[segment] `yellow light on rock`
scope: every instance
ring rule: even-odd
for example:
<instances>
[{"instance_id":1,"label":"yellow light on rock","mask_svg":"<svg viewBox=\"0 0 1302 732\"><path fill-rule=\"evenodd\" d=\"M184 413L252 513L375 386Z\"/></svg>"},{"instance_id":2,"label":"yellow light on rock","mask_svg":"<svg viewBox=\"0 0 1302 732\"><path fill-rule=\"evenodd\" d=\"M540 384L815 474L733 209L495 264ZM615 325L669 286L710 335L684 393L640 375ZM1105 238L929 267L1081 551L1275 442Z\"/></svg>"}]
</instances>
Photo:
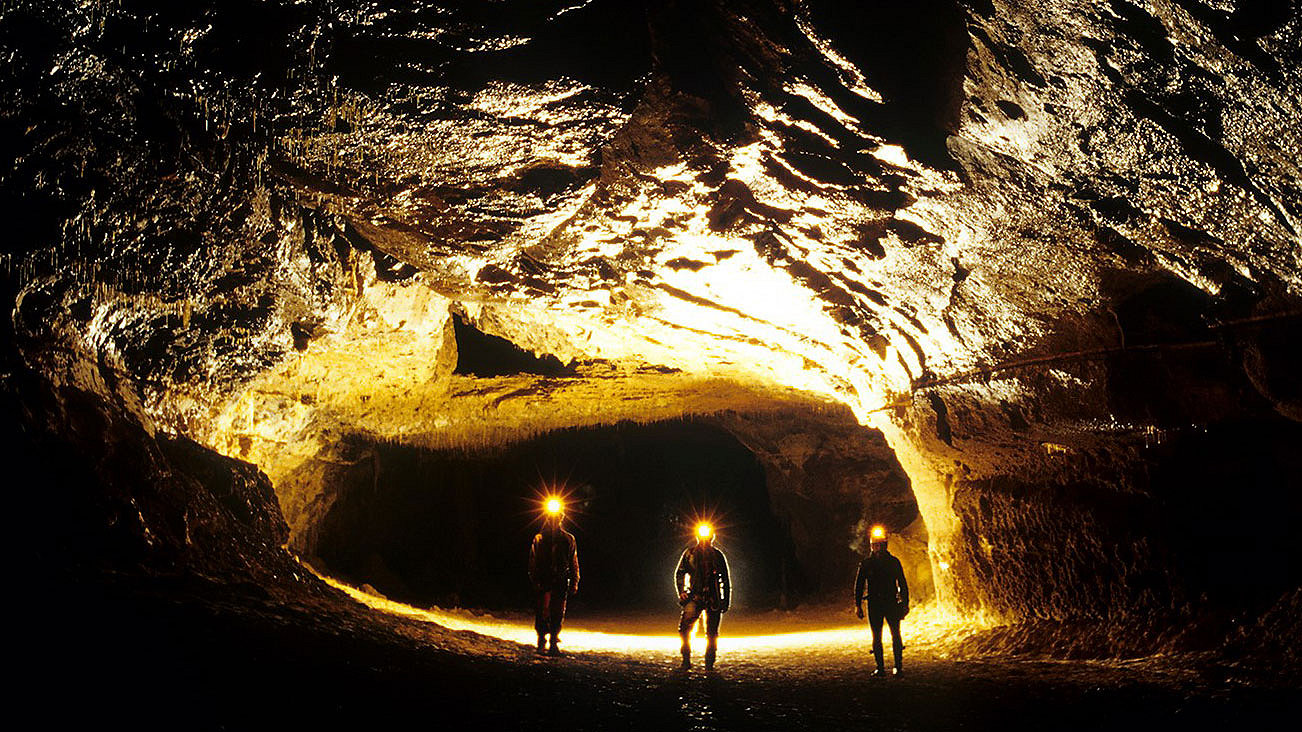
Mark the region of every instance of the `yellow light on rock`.
<instances>
[{"instance_id":1,"label":"yellow light on rock","mask_svg":"<svg viewBox=\"0 0 1302 732\"><path fill-rule=\"evenodd\" d=\"M702 539L707 539L711 537L713 532L712 526L707 523L699 523L696 528L697 536Z\"/></svg>"}]
</instances>

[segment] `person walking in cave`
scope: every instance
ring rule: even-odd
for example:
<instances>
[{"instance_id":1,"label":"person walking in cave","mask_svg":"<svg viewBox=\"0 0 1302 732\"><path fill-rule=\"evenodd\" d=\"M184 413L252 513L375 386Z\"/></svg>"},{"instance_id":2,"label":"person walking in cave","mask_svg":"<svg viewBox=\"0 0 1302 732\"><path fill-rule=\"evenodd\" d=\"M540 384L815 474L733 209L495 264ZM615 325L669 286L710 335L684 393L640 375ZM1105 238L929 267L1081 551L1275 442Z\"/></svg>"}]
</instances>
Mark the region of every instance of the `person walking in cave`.
<instances>
[{"instance_id":1,"label":"person walking in cave","mask_svg":"<svg viewBox=\"0 0 1302 732\"><path fill-rule=\"evenodd\" d=\"M870 554L860 563L855 580L854 595L857 617L863 620L865 616L864 603L867 599L867 614L873 636L873 651L876 667L873 676L884 675L883 646L882 640L883 621L888 623L891 631L894 659L893 674L898 675L902 673L902 658L904 646L901 638L900 621L907 615L909 602L907 583L899 560L887 551L887 539L885 527L874 525L870 531Z\"/></svg>"},{"instance_id":2,"label":"person walking in cave","mask_svg":"<svg viewBox=\"0 0 1302 732\"><path fill-rule=\"evenodd\" d=\"M730 609L731 589L728 566L724 554L713 546L714 530L707 522L697 525L695 543L684 550L675 573L675 586L682 611L678 627L681 640L682 669L690 669L690 630L704 612L707 640L705 655L705 669L711 672L715 662L721 615Z\"/></svg>"},{"instance_id":3,"label":"person walking in cave","mask_svg":"<svg viewBox=\"0 0 1302 732\"><path fill-rule=\"evenodd\" d=\"M567 598L576 593L579 585L579 567L575 537L563 529L564 515L564 502L558 497L549 497L544 502L544 517L542 530L533 538L529 557L528 574L535 593L535 627L537 635L537 653L560 656L559 637L566 609Z\"/></svg>"}]
</instances>

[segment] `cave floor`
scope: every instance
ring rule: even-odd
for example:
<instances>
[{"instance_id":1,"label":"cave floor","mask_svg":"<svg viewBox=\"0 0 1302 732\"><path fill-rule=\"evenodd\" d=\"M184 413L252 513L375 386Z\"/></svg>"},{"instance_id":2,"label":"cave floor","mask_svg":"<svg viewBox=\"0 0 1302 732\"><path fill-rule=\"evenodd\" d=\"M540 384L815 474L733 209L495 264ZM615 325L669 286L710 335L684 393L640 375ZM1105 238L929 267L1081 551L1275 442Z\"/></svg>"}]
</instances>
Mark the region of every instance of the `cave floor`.
<instances>
[{"instance_id":1,"label":"cave floor","mask_svg":"<svg viewBox=\"0 0 1302 732\"><path fill-rule=\"evenodd\" d=\"M878 729L902 730L1159 729L1177 723L1184 729L1265 728L1302 712L1302 696L1297 689L1237 683L1176 658L1100 662L948 657L943 643L913 642L906 652L906 676L871 679L867 640L767 648L724 646L715 673L677 671L675 654L663 647L571 652L563 658L538 658L530 647L367 608L326 587L288 593L245 584L118 579L39 606L18 638L27 671L15 697L33 704L53 728L120 720L137 729L283 729L472 724L491 730L528 728L697 730ZM759 630L771 615L739 619L733 630ZM612 630L619 618L588 621Z\"/></svg>"}]
</instances>

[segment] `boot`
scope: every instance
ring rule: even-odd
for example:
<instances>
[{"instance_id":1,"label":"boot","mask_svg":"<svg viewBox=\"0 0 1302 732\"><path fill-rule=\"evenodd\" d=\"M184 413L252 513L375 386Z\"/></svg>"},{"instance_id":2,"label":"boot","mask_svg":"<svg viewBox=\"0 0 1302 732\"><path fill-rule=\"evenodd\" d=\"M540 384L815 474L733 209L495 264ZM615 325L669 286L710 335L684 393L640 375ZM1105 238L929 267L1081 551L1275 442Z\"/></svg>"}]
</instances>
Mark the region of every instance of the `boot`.
<instances>
[{"instance_id":1,"label":"boot","mask_svg":"<svg viewBox=\"0 0 1302 732\"><path fill-rule=\"evenodd\" d=\"M562 654L558 646L558 638L554 633L551 638L547 653L548 655L553 657L562 655Z\"/></svg>"},{"instance_id":2,"label":"boot","mask_svg":"<svg viewBox=\"0 0 1302 732\"><path fill-rule=\"evenodd\" d=\"M682 658L680 669L684 670L688 670L690 666L691 651L689 643L685 638L680 650Z\"/></svg>"},{"instance_id":3,"label":"boot","mask_svg":"<svg viewBox=\"0 0 1302 732\"><path fill-rule=\"evenodd\" d=\"M717 639L711 637L707 642L707 646L704 659L706 671L712 671L713 669L717 652Z\"/></svg>"},{"instance_id":4,"label":"boot","mask_svg":"<svg viewBox=\"0 0 1302 732\"><path fill-rule=\"evenodd\" d=\"M537 635L536 653L541 655L545 652L546 648L546 635L541 633Z\"/></svg>"}]
</instances>

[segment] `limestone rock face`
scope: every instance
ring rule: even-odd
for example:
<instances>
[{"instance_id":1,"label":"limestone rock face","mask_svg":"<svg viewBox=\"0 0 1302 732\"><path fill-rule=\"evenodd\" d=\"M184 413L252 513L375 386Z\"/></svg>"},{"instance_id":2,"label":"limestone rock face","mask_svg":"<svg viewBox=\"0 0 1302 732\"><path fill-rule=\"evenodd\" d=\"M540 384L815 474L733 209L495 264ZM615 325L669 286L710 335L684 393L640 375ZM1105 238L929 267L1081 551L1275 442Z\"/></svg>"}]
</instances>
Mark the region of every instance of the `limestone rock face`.
<instances>
[{"instance_id":1,"label":"limestone rock face","mask_svg":"<svg viewBox=\"0 0 1302 732\"><path fill-rule=\"evenodd\" d=\"M131 573L164 578L212 578L256 584L268 590L316 591L318 584L283 548L289 533L268 478L252 464L219 455L187 438L161 434L133 403L131 386L91 363L77 360L44 366L61 377L52 381L27 371L10 375L0 392L5 407L0 427L13 494L15 521L8 534L24 554L14 572L34 588L51 587L67 592L62 582L95 580L103 573Z\"/></svg>"},{"instance_id":2,"label":"limestone rock face","mask_svg":"<svg viewBox=\"0 0 1302 732\"><path fill-rule=\"evenodd\" d=\"M45 369L59 349L84 350L131 383L159 427L255 463L270 475L294 531L322 490L312 472L350 433L436 448L500 444L557 428L757 409L788 399L838 404L884 435L911 483L940 597L955 607L1015 618L1103 617L1121 611L1221 602L1257 609L1300 581L1282 527L1298 514L1298 472L1289 460L1301 409L1296 342L1301 308L1302 19L1295 2L926 0L904 6L823 0L508 2L489 5L416 2L342 10L323 2L6 6L0 13L0 118L5 156L0 195L14 215L0 269L13 316L8 338L28 368ZM563 365L565 372L458 375L455 319ZM745 425L777 486L804 445L770 425ZM1211 541L1258 560L1245 576L1201 548ZM824 459L852 462L863 446L827 447Z\"/></svg>"}]
</instances>

